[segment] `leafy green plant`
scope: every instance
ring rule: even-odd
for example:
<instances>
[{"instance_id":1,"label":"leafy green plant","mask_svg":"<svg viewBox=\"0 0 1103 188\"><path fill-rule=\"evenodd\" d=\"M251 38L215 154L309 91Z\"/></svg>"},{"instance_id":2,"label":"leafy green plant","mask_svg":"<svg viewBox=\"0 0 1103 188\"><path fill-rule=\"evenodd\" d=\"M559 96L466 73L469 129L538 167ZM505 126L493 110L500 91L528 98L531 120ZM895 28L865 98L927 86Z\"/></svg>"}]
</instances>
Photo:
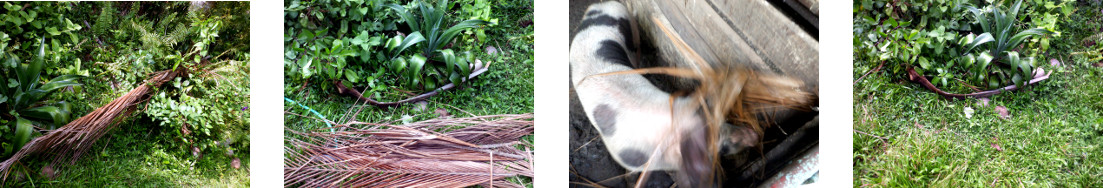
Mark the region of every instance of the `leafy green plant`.
<instances>
[{"instance_id":1,"label":"leafy green plant","mask_svg":"<svg viewBox=\"0 0 1103 188\"><path fill-rule=\"evenodd\" d=\"M1028 38L1034 36L1042 36L1054 33L1042 28L1034 28L1016 32L1015 24L1022 0L1017 0L1007 12L997 5L993 5L984 10L978 9L974 7L969 7L969 11L972 12L984 33L980 34L975 37L970 36L967 38L973 38L966 46L966 52L970 52L974 49L982 46L987 48L987 54L995 58L990 58L982 57L977 69L982 69L991 63L986 61L996 60L998 62L1002 62L1010 66L1009 71L1005 72L1001 71L996 73L1006 80L1009 80L1020 87L1027 81L1033 78L1032 73L1035 67L1034 62L1032 57L1020 58L1018 52L1008 50L1012 48L1017 47ZM989 87L998 87L999 82L993 79L988 79ZM978 80L985 80L981 76ZM987 17L990 13L991 17Z\"/></svg>"},{"instance_id":2,"label":"leafy green plant","mask_svg":"<svg viewBox=\"0 0 1103 188\"><path fill-rule=\"evenodd\" d=\"M1067 17L1072 10L1068 0L1054 1L1029 1L1028 6L1016 1L1010 9L1001 8L999 4L1009 5L1013 2L969 1L957 0L913 1L886 1L863 0L855 2L854 38L856 69L862 72L870 72L876 67L885 67L895 76L903 75L903 69L914 68L921 75L929 76L933 84L946 91L959 92L994 89L1010 84L1020 84L1034 77L1030 72L1036 69L1033 57L1048 53L1050 37L1036 37L1053 35L1060 37L1057 18ZM987 5L985 9L976 8L972 3L996 3ZM1037 28L1024 29L1024 26Z\"/></svg>"},{"instance_id":3,"label":"leafy green plant","mask_svg":"<svg viewBox=\"0 0 1103 188\"><path fill-rule=\"evenodd\" d=\"M46 46L41 38L41 44L33 60L28 64L22 63L18 57L12 54L0 52L0 59L3 59L3 68L5 73L3 77L6 82L0 92L0 104L3 108L4 119L11 123L8 128L14 130L10 138L5 133L4 152L6 156L22 147L31 137L34 125L49 125L53 127L66 124L70 121L71 105L63 101L55 102L47 102L43 100L54 91L71 86L81 85L75 81L81 76L73 75L63 75L48 80L44 83L39 83L45 68Z\"/></svg>"},{"instance_id":4,"label":"leafy green plant","mask_svg":"<svg viewBox=\"0 0 1103 188\"><path fill-rule=\"evenodd\" d=\"M488 0L475 0L468 2L461 1L462 6L461 10L463 15L468 16L468 19L484 20L488 22L486 26L491 27L497 26L499 19L492 17L493 13L493 8ZM486 40L486 29L480 28L474 28L463 31L467 35L474 35L480 45L485 44Z\"/></svg>"},{"instance_id":5,"label":"leafy green plant","mask_svg":"<svg viewBox=\"0 0 1103 188\"><path fill-rule=\"evenodd\" d=\"M372 82L376 77L362 72L374 72L386 66L395 57L383 52L395 50L380 49L389 38L382 32L395 30L397 19L392 15L393 11L386 7L392 0L337 1L331 0L323 0L305 1L294 0L285 2L285 12L287 28L285 35L285 65L288 75L298 79L309 79L318 75L328 80L343 79L350 83ZM409 36L409 41L413 44L413 36ZM351 64L364 66L347 66Z\"/></svg>"},{"instance_id":6,"label":"leafy green plant","mask_svg":"<svg viewBox=\"0 0 1103 188\"><path fill-rule=\"evenodd\" d=\"M446 0L441 0L434 6L426 2L417 2L419 16L401 5L393 4L387 6L394 9L413 32L397 46L399 52L410 45L410 37L414 37L413 43L418 43L420 56L411 56L410 65L404 66L393 64L401 64L401 60L392 63L392 67L402 67L415 70L405 71L405 78L413 78L409 85L417 87L419 83L422 88L434 88L447 82L458 84L462 83L471 72L471 68L468 62L472 62L470 52L463 52L468 55L458 57L452 49L444 49L446 45L452 42L455 37L463 31L491 23L480 19L468 19L446 28L449 22L445 13L452 5ZM443 66L429 66L427 71L417 70L424 67L420 57L443 63ZM424 35L424 41L416 40ZM424 79L425 75L433 79Z\"/></svg>"},{"instance_id":7,"label":"leafy green plant","mask_svg":"<svg viewBox=\"0 0 1103 188\"><path fill-rule=\"evenodd\" d=\"M455 36L465 29L472 28L489 23L486 21L475 19L464 20L450 27L445 28L449 22L447 22L445 13L451 5L448 0L441 0L435 7L424 2L417 3L420 13L420 17L416 16L413 12L409 11L404 7L396 4L387 5L395 10L402 19L414 32L424 36L425 42L420 45L420 54L426 57L432 58L439 53L438 50L444 48L446 44L450 43Z\"/></svg>"}]
</instances>

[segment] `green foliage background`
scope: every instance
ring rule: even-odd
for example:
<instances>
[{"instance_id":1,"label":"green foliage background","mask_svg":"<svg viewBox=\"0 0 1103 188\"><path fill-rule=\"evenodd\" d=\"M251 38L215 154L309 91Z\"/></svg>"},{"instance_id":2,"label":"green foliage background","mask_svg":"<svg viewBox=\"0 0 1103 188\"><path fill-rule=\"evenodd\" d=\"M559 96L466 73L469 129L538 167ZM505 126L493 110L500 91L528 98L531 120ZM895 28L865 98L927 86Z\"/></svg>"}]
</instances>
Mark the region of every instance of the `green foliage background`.
<instances>
[{"instance_id":1,"label":"green foliage background","mask_svg":"<svg viewBox=\"0 0 1103 188\"><path fill-rule=\"evenodd\" d=\"M977 7L984 10L991 6L999 6L1003 13L1016 2L1011 0L983 1L957 0L886 1L860 0L854 2L854 48L855 69L863 73L876 67L884 61L884 68L900 78L905 80L906 68L913 67L921 74L934 77L930 81L948 92L965 93L973 92L973 88L985 90L1016 84L1015 80L1022 81L1032 77L1028 71L1040 66L1050 71L1047 60L1052 57L1051 42L1066 39L1058 22L1067 19L1075 8L1075 1L1069 0L1054 1L1034 0L1023 1L1017 17L1013 18L1018 23L1011 26L1012 34L1031 28L1040 28L1053 34L1029 38L1020 46L1011 47L1023 60L1023 67L1017 66L1019 61L1010 61L1001 54L995 54L986 59L996 59L989 64L979 55L974 56L967 46L975 36L985 32L981 29L979 20L969 11L969 7ZM994 42L980 46L984 52ZM1037 58L1037 61L1027 62L1031 58ZM992 13L985 13L989 19ZM857 73L856 78L862 75Z\"/></svg>"},{"instance_id":2,"label":"green foliage background","mask_svg":"<svg viewBox=\"0 0 1103 188\"><path fill-rule=\"evenodd\" d=\"M359 0L328 0L306 1L285 1L285 71L290 82L313 82L327 88L332 88L331 81L340 80L353 86L369 85L375 93L388 86L395 86L412 92L425 92L450 83L462 83L461 78L471 72L469 66L476 59L487 61L492 60L480 55L489 40L488 36L502 36L504 27L497 23L498 19L490 16L495 8L491 8L491 2L485 0L431 1ZM458 32L456 38L438 37L453 25ZM413 28L406 19L424 26L419 29ZM383 85L379 79L402 80ZM432 10L440 10L439 15L427 13L426 7ZM444 18L438 23L429 18ZM436 23L436 27L430 27L428 23ZM399 16L409 14L409 19ZM419 50L405 50L415 47Z\"/></svg>"},{"instance_id":3,"label":"green foliage background","mask_svg":"<svg viewBox=\"0 0 1103 188\"><path fill-rule=\"evenodd\" d=\"M37 40L44 39L47 53L44 79L62 75L81 75L79 82L85 84L59 90L44 101L71 101L73 120L111 101L138 86L155 71L178 69L186 69L190 72L151 92L151 98L135 108L135 114L122 117L118 127L96 143L90 151L73 166L51 167L57 175L46 173L44 165L51 161L40 159L25 159L12 175L17 180L4 183L13 186L167 186L225 184L248 185L249 133L249 2L3 2L0 11L0 50L7 54L28 59L39 45ZM231 168L231 161L239 161L242 170Z\"/></svg>"}]
</instances>

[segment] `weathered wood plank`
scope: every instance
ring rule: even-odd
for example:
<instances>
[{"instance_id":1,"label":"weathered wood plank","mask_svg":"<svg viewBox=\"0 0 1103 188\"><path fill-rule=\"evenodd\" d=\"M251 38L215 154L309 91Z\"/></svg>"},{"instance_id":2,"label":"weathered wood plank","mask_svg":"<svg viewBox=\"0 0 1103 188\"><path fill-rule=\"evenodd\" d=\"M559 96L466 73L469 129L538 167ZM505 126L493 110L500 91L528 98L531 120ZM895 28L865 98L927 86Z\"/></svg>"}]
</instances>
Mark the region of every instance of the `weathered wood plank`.
<instances>
[{"instance_id":1,"label":"weathered wood plank","mask_svg":"<svg viewBox=\"0 0 1103 188\"><path fill-rule=\"evenodd\" d=\"M697 0L674 1L662 0L627 0L626 5L637 15L643 34L647 35L660 50L666 61L679 62L686 60L685 56L674 50L670 40L663 37L661 26L676 32L692 49L696 51L709 62L734 63L741 63L758 70L766 70L799 78L805 82L807 90L818 94L818 42L768 3L760 0L733 0L729 1Z\"/></svg>"},{"instance_id":2,"label":"weathered wood plank","mask_svg":"<svg viewBox=\"0 0 1103 188\"><path fill-rule=\"evenodd\" d=\"M807 7L809 11L818 16L818 6L819 1L817 0L800 0L798 1L806 7Z\"/></svg>"}]
</instances>

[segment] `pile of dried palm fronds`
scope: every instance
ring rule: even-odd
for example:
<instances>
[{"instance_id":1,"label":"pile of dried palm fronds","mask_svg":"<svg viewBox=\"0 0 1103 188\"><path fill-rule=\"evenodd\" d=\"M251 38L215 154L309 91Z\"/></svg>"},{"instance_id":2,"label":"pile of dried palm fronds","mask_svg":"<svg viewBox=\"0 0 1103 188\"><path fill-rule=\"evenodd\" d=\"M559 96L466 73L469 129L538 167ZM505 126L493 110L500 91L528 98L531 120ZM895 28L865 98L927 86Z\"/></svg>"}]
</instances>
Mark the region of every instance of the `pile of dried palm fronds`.
<instances>
[{"instance_id":1,"label":"pile of dried palm fronds","mask_svg":"<svg viewBox=\"0 0 1103 188\"><path fill-rule=\"evenodd\" d=\"M82 117L73 121L62 127L52 131L27 143L16 153L10 158L0 164L0 170L5 181L8 176L12 166L22 158L30 154L44 152L54 157L51 166L55 166L61 162L67 160L72 164L100 138L115 125L117 117L133 112L133 107L140 102L153 87L157 87L181 74L183 69L176 71L165 71L157 72L141 86L137 87L126 94Z\"/></svg>"},{"instance_id":2,"label":"pile of dried palm fronds","mask_svg":"<svg viewBox=\"0 0 1103 188\"><path fill-rule=\"evenodd\" d=\"M476 185L487 187L524 187L504 180L509 177L520 176L534 177L532 143L521 143L520 138L533 133L533 114L515 115L497 115L448 119L435 119L401 125L380 124L352 121L334 126L335 131L302 132L286 130L296 135L287 138L284 179L286 186L323 187L460 187ZM518 148L524 146L524 151Z\"/></svg>"}]
</instances>

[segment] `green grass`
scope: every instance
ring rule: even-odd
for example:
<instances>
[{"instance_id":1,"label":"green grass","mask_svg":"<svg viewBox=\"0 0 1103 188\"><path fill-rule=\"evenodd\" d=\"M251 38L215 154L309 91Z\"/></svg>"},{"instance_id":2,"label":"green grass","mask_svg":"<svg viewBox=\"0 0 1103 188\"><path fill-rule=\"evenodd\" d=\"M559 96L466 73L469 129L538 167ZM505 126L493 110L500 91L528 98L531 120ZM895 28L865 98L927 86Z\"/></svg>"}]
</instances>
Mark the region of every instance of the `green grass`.
<instances>
[{"instance_id":1,"label":"green grass","mask_svg":"<svg viewBox=\"0 0 1103 188\"><path fill-rule=\"evenodd\" d=\"M1048 72L1053 72L1049 79L1028 87L1024 90L1002 93L991 97L988 106L981 105L979 99L949 100L928 90L918 84L907 81L905 75L892 75L891 67L875 72L854 85L853 138L854 186L866 187L1103 187L1103 88L1103 68L1092 66L1094 57L1070 54L1100 47L1086 45L1080 40L1097 33L1102 25L1096 21L1103 18L1098 7L1082 7L1080 11L1059 23L1063 33L1055 39L1045 58L1038 58ZM855 79L876 66L878 62L855 62ZM997 106L1006 107L1011 117L1002 120L996 110ZM1060 59L1065 66L1055 67L1048 65L1050 58ZM971 117L966 117L965 108L975 109Z\"/></svg>"},{"instance_id":2,"label":"green grass","mask_svg":"<svg viewBox=\"0 0 1103 188\"><path fill-rule=\"evenodd\" d=\"M856 186L917 186L978 187L986 186L1007 187L1057 186L1062 187L1098 187L1103 185L1103 110L1103 82L1098 81L1103 75L1103 69L1089 66L1078 57L1070 65L1057 70L1049 79L1027 89L993 96L988 106L980 106L977 99L948 100L914 83L904 81L883 71L871 75L855 85L854 104L854 177ZM1011 116L1008 120L1001 119L995 110L996 106L1006 106ZM964 111L966 107L976 110L971 118L967 118Z\"/></svg>"},{"instance_id":3,"label":"green grass","mask_svg":"<svg viewBox=\"0 0 1103 188\"><path fill-rule=\"evenodd\" d=\"M247 151L234 153L242 160L241 169L233 169L230 165L231 158L218 154L207 153L197 162L196 157L190 154L178 153L179 149L166 147L176 141L164 139L174 137L168 131L148 127L153 124L147 120L131 120L110 132L91 147L89 151L73 165L54 168L59 172L56 178L51 180L41 175L41 168L16 168L15 173L32 173L30 181L23 181L17 185L25 187L39 186L58 187L208 187L248 187L250 175L249 170L249 155ZM32 167L42 167L47 165L49 160L29 160Z\"/></svg>"}]
</instances>

